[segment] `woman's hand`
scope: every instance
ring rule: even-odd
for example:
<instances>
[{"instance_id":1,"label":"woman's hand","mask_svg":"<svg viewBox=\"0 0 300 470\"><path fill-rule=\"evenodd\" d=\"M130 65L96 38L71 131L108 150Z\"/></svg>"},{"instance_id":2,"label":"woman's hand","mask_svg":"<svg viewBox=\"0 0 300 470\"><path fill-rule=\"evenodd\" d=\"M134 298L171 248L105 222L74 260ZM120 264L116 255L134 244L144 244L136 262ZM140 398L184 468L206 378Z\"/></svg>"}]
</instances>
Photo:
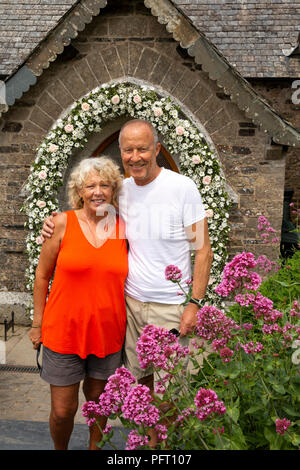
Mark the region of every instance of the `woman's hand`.
<instances>
[{"instance_id":1,"label":"woman's hand","mask_svg":"<svg viewBox=\"0 0 300 470\"><path fill-rule=\"evenodd\" d=\"M52 236L54 231L55 225L53 221L54 217L59 213L55 212L52 212L52 215L45 219L44 222L41 232L41 234L44 239L53 237Z\"/></svg>"},{"instance_id":2,"label":"woman's hand","mask_svg":"<svg viewBox=\"0 0 300 470\"><path fill-rule=\"evenodd\" d=\"M33 329L32 327L29 333L29 337L33 345L33 349L37 350L41 342L41 327L34 327Z\"/></svg>"}]
</instances>

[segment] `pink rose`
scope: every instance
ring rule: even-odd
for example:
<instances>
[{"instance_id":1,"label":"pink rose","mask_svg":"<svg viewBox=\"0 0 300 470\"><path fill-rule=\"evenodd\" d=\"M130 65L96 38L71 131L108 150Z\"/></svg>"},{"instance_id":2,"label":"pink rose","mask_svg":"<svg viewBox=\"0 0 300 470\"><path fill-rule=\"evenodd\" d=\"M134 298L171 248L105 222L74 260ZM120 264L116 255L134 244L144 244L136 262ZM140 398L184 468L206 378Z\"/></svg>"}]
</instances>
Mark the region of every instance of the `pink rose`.
<instances>
[{"instance_id":1,"label":"pink rose","mask_svg":"<svg viewBox=\"0 0 300 470\"><path fill-rule=\"evenodd\" d=\"M49 146L49 150L51 153L55 153L58 149L58 146L54 144L50 144Z\"/></svg>"},{"instance_id":2,"label":"pink rose","mask_svg":"<svg viewBox=\"0 0 300 470\"><path fill-rule=\"evenodd\" d=\"M140 101L142 101L140 96L139 95L135 95L133 98L134 103L138 104L142 102Z\"/></svg>"},{"instance_id":3,"label":"pink rose","mask_svg":"<svg viewBox=\"0 0 300 470\"><path fill-rule=\"evenodd\" d=\"M119 95L114 95L111 100L114 105L115 105L119 104L120 100L120 99Z\"/></svg>"},{"instance_id":4,"label":"pink rose","mask_svg":"<svg viewBox=\"0 0 300 470\"><path fill-rule=\"evenodd\" d=\"M90 105L88 103L84 102L81 107L83 111L88 111L90 107Z\"/></svg>"},{"instance_id":5,"label":"pink rose","mask_svg":"<svg viewBox=\"0 0 300 470\"><path fill-rule=\"evenodd\" d=\"M182 126L177 126L176 129L176 134L180 136L184 134L185 130Z\"/></svg>"},{"instance_id":6,"label":"pink rose","mask_svg":"<svg viewBox=\"0 0 300 470\"><path fill-rule=\"evenodd\" d=\"M205 176L202 181L203 181L203 184L208 185L209 185L211 181L211 177L209 176Z\"/></svg>"},{"instance_id":7,"label":"pink rose","mask_svg":"<svg viewBox=\"0 0 300 470\"><path fill-rule=\"evenodd\" d=\"M40 208L44 208L46 206L46 202L41 200L37 201L37 206Z\"/></svg>"},{"instance_id":8,"label":"pink rose","mask_svg":"<svg viewBox=\"0 0 300 470\"><path fill-rule=\"evenodd\" d=\"M40 171L39 175L38 175L40 179L46 179L47 177L47 172L45 170L41 170L43 171Z\"/></svg>"},{"instance_id":9,"label":"pink rose","mask_svg":"<svg viewBox=\"0 0 300 470\"><path fill-rule=\"evenodd\" d=\"M42 236L38 236L35 241L36 241L37 244L42 244L43 242L43 237Z\"/></svg>"},{"instance_id":10,"label":"pink rose","mask_svg":"<svg viewBox=\"0 0 300 470\"><path fill-rule=\"evenodd\" d=\"M192 160L193 163L196 164L200 163L201 160L199 155L193 155Z\"/></svg>"},{"instance_id":11,"label":"pink rose","mask_svg":"<svg viewBox=\"0 0 300 470\"><path fill-rule=\"evenodd\" d=\"M65 131L69 133L73 131L73 129L74 129L72 124L67 124L64 129L65 129Z\"/></svg>"},{"instance_id":12,"label":"pink rose","mask_svg":"<svg viewBox=\"0 0 300 470\"><path fill-rule=\"evenodd\" d=\"M159 107L154 107L153 110L155 117L159 117L162 116L163 112L161 108Z\"/></svg>"},{"instance_id":13,"label":"pink rose","mask_svg":"<svg viewBox=\"0 0 300 470\"><path fill-rule=\"evenodd\" d=\"M210 218L213 216L213 210L212 209L208 209L207 211L206 209L206 215L209 219Z\"/></svg>"}]
</instances>

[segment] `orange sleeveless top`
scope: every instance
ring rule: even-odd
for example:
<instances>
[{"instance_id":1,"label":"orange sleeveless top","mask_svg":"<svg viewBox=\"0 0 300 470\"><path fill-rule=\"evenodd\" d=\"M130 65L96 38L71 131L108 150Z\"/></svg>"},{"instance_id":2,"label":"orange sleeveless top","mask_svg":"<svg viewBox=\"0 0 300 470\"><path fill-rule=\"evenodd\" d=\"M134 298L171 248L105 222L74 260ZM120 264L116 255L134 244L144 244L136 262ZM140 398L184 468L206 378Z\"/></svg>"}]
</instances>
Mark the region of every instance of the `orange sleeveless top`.
<instances>
[{"instance_id":1,"label":"orange sleeveless top","mask_svg":"<svg viewBox=\"0 0 300 470\"><path fill-rule=\"evenodd\" d=\"M116 237L110 238L99 248L95 248L86 238L81 228L75 211L67 211L67 223L57 260L55 274L44 312L42 326L42 343L48 348L56 352L70 354L76 354L83 358L90 354L102 357L117 352L122 348L125 336L126 324L126 317L124 293L125 280L128 272L127 249L124 233L124 223L117 218L116 231Z\"/></svg>"}]
</instances>

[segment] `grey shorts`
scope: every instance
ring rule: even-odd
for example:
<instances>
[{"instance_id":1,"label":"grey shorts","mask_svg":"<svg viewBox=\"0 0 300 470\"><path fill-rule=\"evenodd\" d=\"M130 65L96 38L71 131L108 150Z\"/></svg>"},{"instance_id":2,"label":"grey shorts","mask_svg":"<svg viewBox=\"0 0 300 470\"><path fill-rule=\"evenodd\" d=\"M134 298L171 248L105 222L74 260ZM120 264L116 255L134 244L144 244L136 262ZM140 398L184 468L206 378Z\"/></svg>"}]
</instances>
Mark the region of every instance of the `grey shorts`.
<instances>
[{"instance_id":1,"label":"grey shorts","mask_svg":"<svg viewBox=\"0 0 300 470\"><path fill-rule=\"evenodd\" d=\"M78 383L87 376L93 378L101 380L107 380L122 363L122 349L118 352L109 355L103 358L100 358L94 355L88 355L86 359L83 359L75 354L64 354L53 351L43 345L42 355L43 353L42 359L41 378L52 385L59 386L66 386Z\"/></svg>"}]
</instances>

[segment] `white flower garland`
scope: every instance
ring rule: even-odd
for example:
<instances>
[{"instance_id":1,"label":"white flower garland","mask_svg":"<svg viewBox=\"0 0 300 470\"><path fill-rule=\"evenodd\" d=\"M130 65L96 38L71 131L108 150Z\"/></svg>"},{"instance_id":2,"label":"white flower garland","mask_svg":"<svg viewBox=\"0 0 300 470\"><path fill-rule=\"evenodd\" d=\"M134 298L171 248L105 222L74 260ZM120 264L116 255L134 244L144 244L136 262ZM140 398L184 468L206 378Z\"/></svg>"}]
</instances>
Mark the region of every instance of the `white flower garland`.
<instances>
[{"instance_id":1,"label":"white flower garland","mask_svg":"<svg viewBox=\"0 0 300 470\"><path fill-rule=\"evenodd\" d=\"M217 297L213 290L220 281L220 276L227 257L226 248L229 230L228 217L229 202L225 187L225 181L220 169L220 165L214 153L209 147L203 136L190 120L181 119L181 110L168 98L158 96L155 91L146 87L123 83L115 85L104 85L76 102L64 119L59 119L40 146L25 188L28 196L21 210L27 214L28 222L24 225L30 229L26 244L29 261L29 266L26 272L28 290L32 291L41 245L40 231L44 220L53 211L59 211L57 196L58 189L63 183L63 176L74 148L83 148L90 133L101 131L101 125L123 115L145 119L151 122L164 139L164 143L171 154L179 154L180 172L190 177L196 184L200 191L208 219L210 238L214 255L208 289L207 298L216 301Z\"/></svg>"}]
</instances>

